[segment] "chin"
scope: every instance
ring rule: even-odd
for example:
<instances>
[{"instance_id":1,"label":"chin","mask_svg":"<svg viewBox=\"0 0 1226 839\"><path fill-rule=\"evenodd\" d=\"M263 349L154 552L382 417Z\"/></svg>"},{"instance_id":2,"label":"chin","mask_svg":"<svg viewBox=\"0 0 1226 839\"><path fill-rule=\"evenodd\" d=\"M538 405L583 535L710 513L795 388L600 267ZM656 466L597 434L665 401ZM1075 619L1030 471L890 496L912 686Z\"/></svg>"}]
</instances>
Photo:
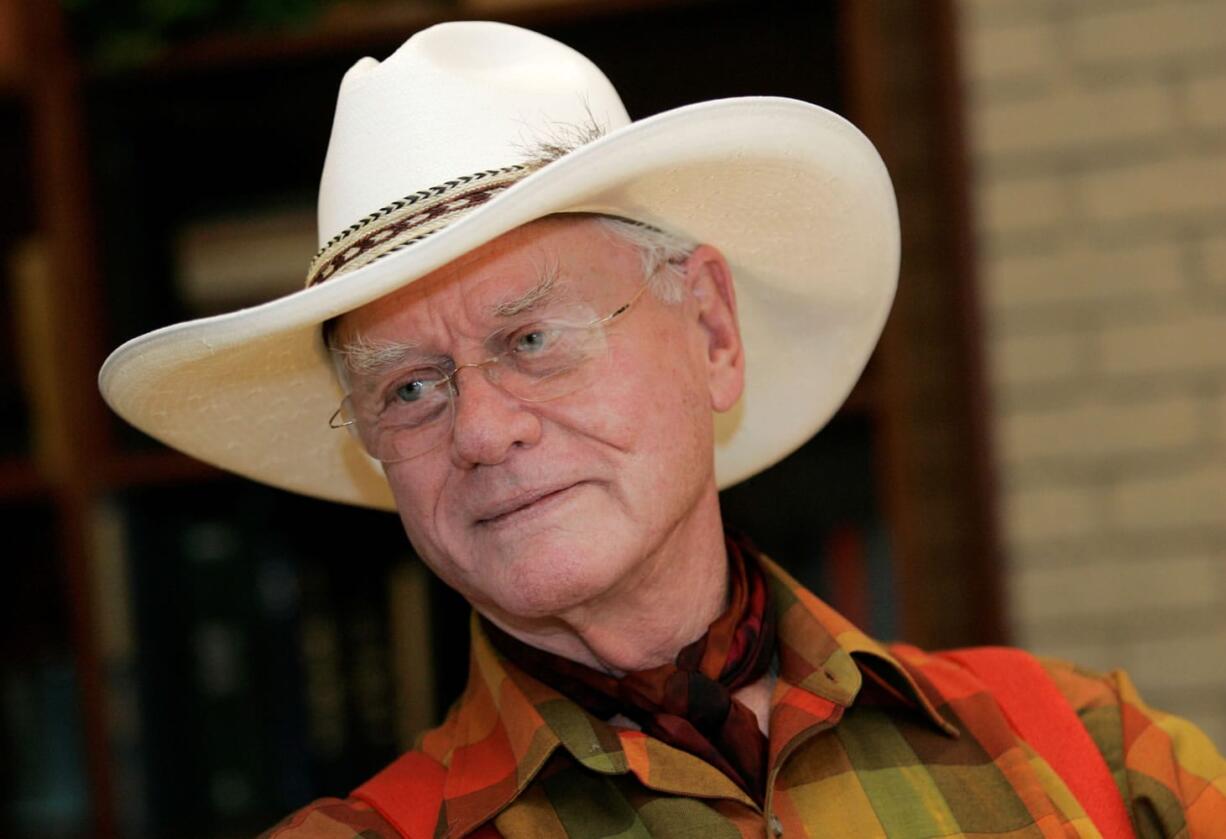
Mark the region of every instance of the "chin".
<instances>
[{"instance_id":1,"label":"chin","mask_svg":"<svg viewBox=\"0 0 1226 839\"><path fill-rule=\"evenodd\" d=\"M541 618L559 615L602 595L615 585L625 571L610 551L593 549L593 540L589 538L583 542L567 540L529 540L519 545L513 555L501 557L498 568L485 580L496 584L496 590L488 592L499 607L512 615L523 618Z\"/></svg>"}]
</instances>

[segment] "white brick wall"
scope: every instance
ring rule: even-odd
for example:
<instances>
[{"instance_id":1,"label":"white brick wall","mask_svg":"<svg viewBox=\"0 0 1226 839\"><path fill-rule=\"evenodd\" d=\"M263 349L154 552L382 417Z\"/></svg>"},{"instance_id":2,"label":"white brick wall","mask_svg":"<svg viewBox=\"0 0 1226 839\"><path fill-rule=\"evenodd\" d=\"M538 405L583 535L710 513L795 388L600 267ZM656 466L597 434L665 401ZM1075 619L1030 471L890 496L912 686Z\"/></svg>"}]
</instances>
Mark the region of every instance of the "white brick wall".
<instances>
[{"instance_id":1,"label":"white brick wall","mask_svg":"<svg viewBox=\"0 0 1226 839\"><path fill-rule=\"evenodd\" d=\"M1226 313L1219 307L1198 306L1189 300L1188 305L1157 312L1149 322L1104 324L1098 332L1098 351L1103 376L1133 377L1169 374L1174 375L1204 372L1219 375L1226 367Z\"/></svg>"},{"instance_id":2,"label":"white brick wall","mask_svg":"<svg viewBox=\"0 0 1226 839\"><path fill-rule=\"evenodd\" d=\"M1086 354L1081 336L1073 334L1046 334L997 339L990 348L991 374L999 389L1012 391L1032 387L1049 387L1061 384L1076 384L1083 381L1087 371Z\"/></svg>"},{"instance_id":3,"label":"white brick wall","mask_svg":"<svg viewBox=\"0 0 1226 839\"><path fill-rule=\"evenodd\" d=\"M1073 460L1112 461L1136 455L1175 454L1201 445L1202 407L1199 399L1188 396L1173 397L1114 400L1084 397L1075 401L1061 399L1056 404L1029 410L1018 409L1002 416L998 429L999 455L1006 466L1047 459L1066 462Z\"/></svg>"},{"instance_id":4,"label":"white brick wall","mask_svg":"<svg viewBox=\"0 0 1226 839\"><path fill-rule=\"evenodd\" d=\"M1056 177L985 183L980 199L984 222L988 232L1006 236L1011 234L1052 232L1071 222L1073 209L1067 187Z\"/></svg>"},{"instance_id":5,"label":"white brick wall","mask_svg":"<svg viewBox=\"0 0 1226 839\"><path fill-rule=\"evenodd\" d=\"M1226 149L1202 154L1190 153L1099 171L1086 171L1079 180L1088 223L1104 226L1129 221L1141 220L1165 227L1174 223L1194 223L1199 218L1212 217L1213 212L1226 214L1226 192L1222 188L1226 164Z\"/></svg>"},{"instance_id":6,"label":"white brick wall","mask_svg":"<svg viewBox=\"0 0 1226 839\"><path fill-rule=\"evenodd\" d=\"M1091 537L1097 528L1097 500L1093 492L1070 487L1058 487L1033 490L1019 489L1008 492L1004 498L1003 511L1007 530L1021 542L1029 542Z\"/></svg>"},{"instance_id":7,"label":"white brick wall","mask_svg":"<svg viewBox=\"0 0 1226 839\"><path fill-rule=\"evenodd\" d=\"M1112 522L1122 531L1220 525L1226 496L1226 460L1214 457L1172 469L1169 474L1143 476L1122 480L1108 490L1108 513ZM1226 662L1226 646L1220 662Z\"/></svg>"},{"instance_id":8,"label":"white brick wall","mask_svg":"<svg viewBox=\"0 0 1226 839\"><path fill-rule=\"evenodd\" d=\"M1209 131L1226 129L1226 72L1190 79L1187 84L1186 101L1187 117L1190 124L1197 129Z\"/></svg>"},{"instance_id":9,"label":"white brick wall","mask_svg":"<svg viewBox=\"0 0 1226 839\"><path fill-rule=\"evenodd\" d=\"M980 84L1023 79L1043 75L1056 59L1054 31L1052 25L1042 19L1005 27L984 28L975 39L967 42L967 48L971 53L968 70L974 83Z\"/></svg>"},{"instance_id":10,"label":"white brick wall","mask_svg":"<svg viewBox=\"0 0 1226 839\"><path fill-rule=\"evenodd\" d=\"M1050 4L1065 17L1062 28L1076 60L1099 69L1109 69L1128 74L1146 74L1168 66L1181 66L1196 60L1218 58L1226 45L1226 6L1215 0L1196 2L1174 2L1170 0L1147 2L1080 3L1076 0L1069 0L1064 4Z\"/></svg>"},{"instance_id":11,"label":"white brick wall","mask_svg":"<svg viewBox=\"0 0 1226 839\"><path fill-rule=\"evenodd\" d=\"M1208 283L1214 286L1221 291L1226 291L1226 232L1213 236L1206 236L1201 243L1204 276Z\"/></svg>"},{"instance_id":12,"label":"white brick wall","mask_svg":"<svg viewBox=\"0 0 1226 839\"><path fill-rule=\"evenodd\" d=\"M1036 156L1040 154L1095 150L1107 145L1123 145L1164 138L1171 133L1176 104L1163 84L1150 80L1131 83L1075 87L1056 86L1038 90L1028 96L985 102L979 115L977 135L974 139L977 148L990 155L1016 155Z\"/></svg>"},{"instance_id":13,"label":"white brick wall","mask_svg":"<svg viewBox=\"0 0 1226 839\"><path fill-rule=\"evenodd\" d=\"M1126 668L1153 703L1194 719L1226 749L1226 1L1206 0L960 0L968 126L974 168L981 281L993 397L1012 628L1019 643L1103 669Z\"/></svg>"},{"instance_id":14,"label":"white brick wall","mask_svg":"<svg viewBox=\"0 0 1226 839\"><path fill-rule=\"evenodd\" d=\"M1157 304L1167 300L1181 288L1180 265L1181 249L1171 241L1123 242L1107 250L1081 241L1052 243L1036 252L1000 257L984 265L991 280L985 288L985 301L990 310L1007 317L1009 310L1052 305L1063 308L1076 304L1092 307L1122 303ZM1222 258L1226 261L1226 245L1224 241Z\"/></svg>"}]
</instances>

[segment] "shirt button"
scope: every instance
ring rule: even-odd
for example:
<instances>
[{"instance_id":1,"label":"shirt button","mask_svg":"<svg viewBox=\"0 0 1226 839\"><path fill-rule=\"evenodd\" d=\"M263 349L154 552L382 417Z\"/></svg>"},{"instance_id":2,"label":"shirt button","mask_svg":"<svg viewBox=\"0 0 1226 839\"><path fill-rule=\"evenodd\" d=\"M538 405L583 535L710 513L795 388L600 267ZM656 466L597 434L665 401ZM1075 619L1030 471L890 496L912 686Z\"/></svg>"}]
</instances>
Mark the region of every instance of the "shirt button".
<instances>
[{"instance_id":1,"label":"shirt button","mask_svg":"<svg viewBox=\"0 0 1226 839\"><path fill-rule=\"evenodd\" d=\"M782 837L784 832L782 823L781 822L777 815L771 814L769 821L771 829L775 837Z\"/></svg>"}]
</instances>

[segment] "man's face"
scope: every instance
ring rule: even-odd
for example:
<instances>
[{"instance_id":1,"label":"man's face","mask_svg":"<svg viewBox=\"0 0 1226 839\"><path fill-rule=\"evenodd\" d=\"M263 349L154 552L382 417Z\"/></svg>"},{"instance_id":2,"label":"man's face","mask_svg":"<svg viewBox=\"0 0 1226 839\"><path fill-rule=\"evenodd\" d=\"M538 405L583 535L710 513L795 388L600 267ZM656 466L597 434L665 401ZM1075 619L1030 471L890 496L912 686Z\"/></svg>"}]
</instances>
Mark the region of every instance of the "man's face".
<instances>
[{"instance_id":1,"label":"man's face","mask_svg":"<svg viewBox=\"0 0 1226 839\"><path fill-rule=\"evenodd\" d=\"M453 432L434 450L384 468L403 523L415 548L436 573L482 611L502 620L554 616L611 595L634 579L642 564L693 526L697 511L715 502L712 408L727 410L741 393L741 357L727 267L715 250L703 246L686 264L684 300L667 305L648 292L608 327L608 354L595 360L595 380L581 390L547 402L525 402L508 394L475 367L458 372ZM518 228L400 291L344 316L337 333L340 346L360 335L366 343L412 343L422 355L446 357L461 365L490 357L486 339L494 331L528 322L558 306L583 301L601 318L632 300L644 281L639 252L590 219L552 218ZM350 391L377 387L387 373L351 377ZM415 362L398 363L396 373ZM735 340L731 352L720 344Z\"/></svg>"}]
</instances>

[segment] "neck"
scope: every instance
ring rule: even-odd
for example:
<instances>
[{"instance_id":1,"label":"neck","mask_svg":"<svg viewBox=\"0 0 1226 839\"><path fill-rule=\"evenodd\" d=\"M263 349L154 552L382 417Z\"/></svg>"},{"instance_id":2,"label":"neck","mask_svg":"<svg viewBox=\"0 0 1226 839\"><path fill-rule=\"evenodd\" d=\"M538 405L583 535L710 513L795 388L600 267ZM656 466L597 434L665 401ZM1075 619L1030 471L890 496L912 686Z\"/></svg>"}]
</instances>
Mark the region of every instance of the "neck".
<instances>
[{"instance_id":1,"label":"neck","mask_svg":"<svg viewBox=\"0 0 1226 839\"><path fill-rule=\"evenodd\" d=\"M685 520L664 534L635 572L599 596L546 619L521 620L513 616L482 610L486 618L520 641L613 675L655 667L673 661L680 650L702 636L727 606L727 557L717 495L713 487Z\"/></svg>"}]
</instances>

